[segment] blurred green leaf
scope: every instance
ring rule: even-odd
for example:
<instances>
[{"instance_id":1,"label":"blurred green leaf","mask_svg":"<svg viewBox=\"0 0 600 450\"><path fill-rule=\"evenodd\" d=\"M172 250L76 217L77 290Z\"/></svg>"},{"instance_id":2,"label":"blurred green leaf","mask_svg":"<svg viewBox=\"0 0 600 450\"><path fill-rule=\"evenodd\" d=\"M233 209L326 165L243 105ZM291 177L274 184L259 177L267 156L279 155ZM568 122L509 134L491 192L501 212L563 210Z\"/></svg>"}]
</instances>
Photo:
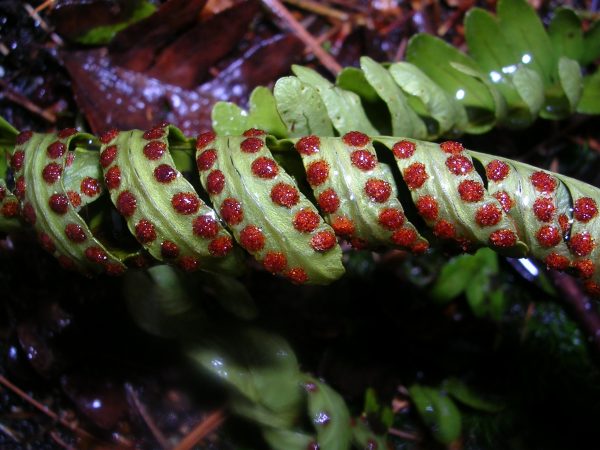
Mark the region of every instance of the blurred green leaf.
<instances>
[{"instance_id":1,"label":"blurred green leaf","mask_svg":"<svg viewBox=\"0 0 600 450\"><path fill-rule=\"evenodd\" d=\"M486 412L493 413L501 411L504 407L502 404L488 400L484 398L470 387L460 380L456 378L448 378L443 382L442 387L445 391L457 400L466 405L474 409Z\"/></svg>"},{"instance_id":2,"label":"blurred green leaf","mask_svg":"<svg viewBox=\"0 0 600 450\"><path fill-rule=\"evenodd\" d=\"M239 136L248 128L247 123L248 120L246 111L245 111L235 104L230 102L217 102L214 106L211 112L212 126L217 134L227 136Z\"/></svg>"},{"instance_id":3,"label":"blurred green leaf","mask_svg":"<svg viewBox=\"0 0 600 450\"><path fill-rule=\"evenodd\" d=\"M279 138L283 138L287 136L287 129L278 112L274 96L268 88L260 86L252 91L249 101L249 112L246 124L247 128L255 128L263 130L270 134Z\"/></svg>"},{"instance_id":4,"label":"blurred green leaf","mask_svg":"<svg viewBox=\"0 0 600 450\"><path fill-rule=\"evenodd\" d=\"M285 429L280 429L266 428L263 432L263 436L271 448L273 450L306 450L310 448L310 445L316 442L316 438L307 434Z\"/></svg>"},{"instance_id":5,"label":"blurred green leaf","mask_svg":"<svg viewBox=\"0 0 600 450\"><path fill-rule=\"evenodd\" d=\"M77 37L76 42L86 45L101 45L108 44L117 33L132 24L149 16L155 12L156 6L152 3L148 1L137 1L130 17L125 21L110 25L101 26L91 29L81 36Z\"/></svg>"},{"instance_id":6,"label":"blurred green leaf","mask_svg":"<svg viewBox=\"0 0 600 450\"><path fill-rule=\"evenodd\" d=\"M420 416L426 425L429 427L432 434L437 441L447 445L457 440L461 434L461 415L453 401L446 395L435 389L416 384L409 387L409 394Z\"/></svg>"},{"instance_id":7,"label":"blurred green leaf","mask_svg":"<svg viewBox=\"0 0 600 450\"><path fill-rule=\"evenodd\" d=\"M309 417L317 432L318 442L320 450L347 450L350 445L351 437L350 416L346 404L341 396L329 386L313 378L306 380L315 386L315 389L307 389Z\"/></svg>"},{"instance_id":8,"label":"blurred green leaf","mask_svg":"<svg viewBox=\"0 0 600 450\"><path fill-rule=\"evenodd\" d=\"M584 48L582 24L579 18L572 9L564 8L558 8L548 28L548 33L555 51L557 55L566 57L581 62Z\"/></svg>"},{"instance_id":9,"label":"blurred green leaf","mask_svg":"<svg viewBox=\"0 0 600 450\"><path fill-rule=\"evenodd\" d=\"M579 65L575 60L564 57L560 57L558 68L560 83L564 92L568 99L572 112L576 108L581 96L582 88L582 80L581 69Z\"/></svg>"},{"instance_id":10,"label":"blurred green leaf","mask_svg":"<svg viewBox=\"0 0 600 450\"><path fill-rule=\"evenodd\" d=\"M593 63L600 55L600 21L595 21L590 27L588 31L584 34L583 52L581 58L581 65L587 65Z\"/></svg>"},{"instance_id":11,"label":"blurred green leaf","mask_svg":"<svg viewBox=\"0 0 600 450\"><path fill-rule=\"evenodd\" d=\"M587 76L583 78L583 90L580 102L577 107L577 112L585 114L600 114L600 70L595 73Z\"/></svg>"}]
</instances>

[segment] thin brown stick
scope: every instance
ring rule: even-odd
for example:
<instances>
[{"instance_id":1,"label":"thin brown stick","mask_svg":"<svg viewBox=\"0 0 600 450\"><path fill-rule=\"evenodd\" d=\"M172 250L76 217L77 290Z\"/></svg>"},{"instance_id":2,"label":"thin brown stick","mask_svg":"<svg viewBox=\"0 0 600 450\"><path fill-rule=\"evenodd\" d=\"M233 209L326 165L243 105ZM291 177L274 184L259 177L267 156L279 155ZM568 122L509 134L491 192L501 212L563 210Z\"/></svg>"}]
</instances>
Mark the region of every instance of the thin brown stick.
<instances>
[{"instance_id":1,"label":"thin brown stick","mask_svg":"<svg viewBox=\"0 0 600 450\"><path fill-rule=\"evenodd\" d=\"M406 431L393 428L390 427L388 430L388 433L406 440L414 441L416 442L421 440L419 435Z\"/></svg>"},{"instance_id":2,"label":"thin brown stick","mask_svg":"<svg viewBox=\"0 0 600 450\"><path fill-rule=\"evenodd\" d=\"M555 271L551 271L550 274L557 288L561 294L560 298L565 302L584 333L587 337L587 341L595 353L596 358L600 357L600 314L595 302L585 295L576 280L569 275Z\"/></svg>"},{"instance_id":3,"label":"thin brown stick","mask_svg":"<svg viewBox=\"0 0 600 450\"><path fill-rule=\"evenodd\" d=\"M41 117L45 120L52 124L56 123L57 119L55 114L44 109L40 107L31 101L21 94L15 91L9 84L2 80L0 80L0 85L4 90L4 96L13 102L23 107L29 111Z\"/></svg>"},{"instance_id":4,"label":"thin brown stick","mask_svg":"<svg viewBox=\"0 0 600 450\"><path fill-rule=\"evenodd\" d=\"M144 404L140 400L137 394L133 388L130 384L126 384L125 388L130 397L133 401L135 408L158 443L163 449L171 448L168 440L158 427L148 412Z\"/></svg>"},{"instance_id":5,"label":"thin brown stick","mask_svg":"<svg viewBox=\"0 0 600 450\"><path fill-rule=\"evenodd\" d=\"M200 442L217 428L224 422L225 418L223 410L219 409L212 413L198 424L190 433L185 436L173 450L189 450Z\"/></svg>"},{"instance_id":6,"label":"thin brown stick","mask_svg":"<svg viewBox=\"0 0 600 450\"><path fill-rule=\"evenodd\" d=\"M53 411L45 405L39 402L8 380L2 375L0 375L0 384L4 386L13 392L25 401L52 419L78 435L92 440L99 441L99 439L81 428L75 423L68 421Z\"/></svg>"},{"instance_id":7,"label":"thin brown stick","mask_svg":"<svg viewBox=\"0 0 600 450\"><path fill-rule=\"evenodd\" d=\"M278 17L285 22L288 26L308 48L312 51L315 56L321 63L325 67L334 75L336 75L342 70L342 66L328 53L320 46L316 40L293 16L279 0L262 0L263 4L267 7Z\"/></svg>"},{"instance_id":8,"label":"thin brown stick","mask_svg":"<svg viewBox=\"0 0 600 450\"><path fill-rule=\"evenodd\" d=\"M329 17L336 20L343 21L349 20L350 16L348 13L340 11L327 5L315 1L309 0L284 0L285 3L292 5L305 10L322 16Z\"/></svg>"}]
</instances>

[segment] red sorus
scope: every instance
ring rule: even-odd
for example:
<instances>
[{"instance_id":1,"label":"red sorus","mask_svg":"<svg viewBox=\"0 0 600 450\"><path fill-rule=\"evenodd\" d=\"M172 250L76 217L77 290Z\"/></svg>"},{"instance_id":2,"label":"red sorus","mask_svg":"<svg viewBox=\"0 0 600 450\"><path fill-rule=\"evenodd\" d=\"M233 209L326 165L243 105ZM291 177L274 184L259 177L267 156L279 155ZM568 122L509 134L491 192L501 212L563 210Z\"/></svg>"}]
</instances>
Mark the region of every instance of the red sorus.
<instances>
[{"instance_id":1,"label":"red sorus","mask_svg":"<svg viewBox=\"0 0 600 450\"><path fill-rule=\"evenodd\" d=\"M310 244L313 249L318 252L325 252L333 248L337 244L337 240L335 234L330 231L322 231L317 233L310 239Z\"/></svg>"},{"instance_id":2,"label":"red sorus","mask_svg":"<svg viewBox=\"0 0 600 450\"><path fill-rule=\"evenodd\" d=\"M339 216L332 220L331 225L337 235L344 237L348 237L353 235L355 231L355 225L352 220L345 216Z\"/></svg>"},{"instance_id":3,"label":"red sorus","mask_svg":"<svg viewBox=\"0 0 600 450\"><path fill-rule=\"evenodd\" d=\"M65 158L65 163L66 167L70 167L74 161L75 157L75 153L74 152L70 152L69 154L68 152L66 159Z\"/></svg>"},{"instance_id":4,"label":"red sorus","mask_svg":"<svg viewBox=\"0 0 600 450\"><path fill-rule=\"evenodd\" d=\"M531 182L535 189L540 192L552 193L556 189L557 185L557 180L552 176L542 171L538 171L533 173L530 177Z\"/></svg>"},{"instance_id":5,"label":"red sorus","mask_svg":"<svg viewBox=\"0 0 600 450\"><path fill-rule=\"evenodd\" d=\"M115 189L119 187L121 182L121 169L117 166L113 166L106 171L105 176L105 183L109 190Z\"/></svg>"},{"instance_id":6,"label":"red sorus","mask_svg":"<svg viewBox=\"0 0 600 450\"><path fill-rule=\"evenodd\" d=\"M595 266L593 262L589 259L582 260L574 261L573 266L577 271L581 278L589 278L593 276L595 270Z\"/></svg>"},{"instance_id":7,"label":"red sorus","mask_svg":"<svg viewBox=\"0 0 600 450\"><path fill-rule=\"evenodd\" d=\"M581 222L587 222L593 218L598 214L597 203L591 198L587 197L583 197L576 200L573 210L575 219Z\"/></svg>"},{"instance_id":8,"label":"red sorus","mask_svg":"<svg viewBox=\"0 0 600 450\"><path fill-rule=\"evenodd\" d=\"M177 176L177 172L174 168L167 164L160 164L155 168L154 172L154 176L157 181L164 184L169 183L174 180Z\"/></svg>"},{"instance_id":9,"label":"red sorus","mask_svg":"<svg viewBox=\"0 0 600 450\"><path fill-rule=\"evenodd\" d=\"M318 160L310 163L306 170L307 178L308 181L311 186L317 186L325 182L329 175L329 166L327 162L323 160Z\"/></svg>"},{"instance_id":10,"label":"red sorus","mask_svg":"<svg viewBox=\"0 0 600 450\"><path fill-rule=\"evenodd\" d=\"M66 195L62 194L52 194L49 199L49 206L51 210L58 214L64 214L68 211L69 201Z\"/></svg>"},{"instance_id":11,"label":"red sorus","mask_svg":"<svg viewBox=\"0 0 600 450\"><path fill-rule=\"evenodd\" d=\"M297 284L303 284L307 282L308 280L308 276L304 269L303 269L299 267L296 267L289 270L285 273L285 275L292 283Z\"/></svg>"},{"instance_id":12,"label":"red sorus","mask_svg":"<svg viewBox=\"0 0 600 450\"><path fill-rule=\"evenodd\" d=\"M206 182L206 189L210 195L217 195L221 193L225 185L225 176L221 171L217 169L210 172L207 177Z\"/></svg>"},{"instance_id":13,"label":"red sorus","mask_svg":"<svg viewBox=\"0 0 600 450\"><path fill-rule=\"evenodd\" d=\"M66 128L64 129L63 129L58 132L58 136L60 139L64 139L69 137L77 133L78 132L77 129L73 128Z\"/></svg>"},{"instance_id":14,"label":"red sorus","mask_svg":"<svg viewBox=\"0 0 600 450\"><path fill-rule=\"evenodd\" d=\"M80 189L83 194L90 197L96 196L100 191L101 187L97 179L90 177L85 177L82 181L80 185Z\"/></svg>"},{"instance_id":15,"label":"red sorus","mask_svg":"<svg viewBox=\"0 0 600 450\"><path fill-rule=\"evenodd\" d=\"M57 259L61 267L67 270L75 270L76 266L73 260L68 257L64 255L59 255Z\"/></svg>"},{"instance_id":16,"label":"red sorus","mask_svg":"<svg viewBox=\"0 0 600 450\"><path fill-rule=\"evenodd\" d=\"M418 236L415 230L411 228L402 228L392 233L391 239L393 243L399 246L405 247L409 247L417 240Z\"/></svg>"},{"instance_id":17,"label":"red sorus","mask_svg":"<svg viewBox=\"0 0 600 450\"><path fill-rule=\"evenodd\" d=\"M6 188L4 186L0 185L0 202L3 201L6 195Z\"/></svg>"},{"instance_id":18,"label":"red sorus","mask_svg":"<svg viewBox=\"0 0 600 450\"><path fill-rule=\"evenodd\" d=\"M486 169L486 174L488 179L495 182L499 182L505 179L508 175L510 171L510 167L505 162L498 160L494 160L487 164Z\"/></svg>"},{"instance_id":19,"label":"red sorus","mask_svg":"<svg viewBox=\"0 0 600 450\"><path fill-rule=\"evenodd\" d=\"M405 182L410 190L418 189L422 186L429 177L427 173L425 165L417 162L412 164L406 168L403 172L403 177Z\"/></svg>"},{"instance_id":20,"label":"red sorus","mask_svg":"<svg viewBox=\"0 0 600 450\"><path fill-rule=\"evenodd\" d=\"M18 215L19 211L19 205L17 201L6 201L2 206L1 212L4 217L9 218L15 217Z\"/></svg>"},{"instance_id":21,"label":"red sorus","mask_svg":"<svg viewBox=\"0 0 600 450\"><path fill-rule=\"evenodd\" d=\"M243 140L240 145L240 149L245 153L255 153L259 151L264 145L263 140L255 137L250 137Z\"/></svg>"},{"instance_id":22,"label":"red sorus","mask_svg":"<svg viewBox=\"0 0 600 450\"><path fill-rule=\"evenodd\" d=\"M492 196L498 200L505 212L509 212L510 210L514 205L514 203L512 199L509 194L505 191L499 191L495 193Z\"/></svg>"},{"instance_id":23,"label":"red sorus","mask_svg":"<svg viewBox=\"0 0 600 450\"><path fill-rule=\"evenodd\" d=\"M318 203L321 210L325 213L333 213L338 209L340 205L340 201L334 189L330 188L325 190L319 195L318 199Z\"/></svg>"},{"instance_id":24,"label":"red sorus","mask_svg":"<svg viewBox=\"0 0 600 450\"><path fill-rule=\"evenodd\" d=\"M200 201L195 193L187 192L180 192L172 196L171 202L172 206L178 213L186 215L193 214L197 212L200 206Z\"/></svg>"},{"instance_id":25,"label":"red sorus","mask_svg":"<svg viewBox=\"0 0 600 450\"><path fill-rule=\"evenodd\" d=\"M112 129L102 133L99 138L100 142L103 144L108 144L118 136L119 132L117 129Z\"/></svg>"},{"instance_id":26,"label":"red sorus","mask_svg":"<svg viewBox=\"0 0 600 450\"><path fill-rule=\"evenodd\" d=\"M48 234L44 232L40 232L39 236L38 237L40 243L43 249L50 253L54 252L56 248L54 243Z\"/></svg>"},{"instance_id":27,"label":"red sorus","mask_svg":"<svg viewBox=\"0 0 600 450\"><path fill-rule=\"evenodd\" d=\"M297 151L302 155L307 156L319 152L320 143L320 139L316 136L310 135L301 138L295 145Z\"/></svg>"},{"instance_id":28,"label":"red sorus","mask_svg":"<svg viewBox=\"0 0 600 450\"><path fill-rule=\"evenodd\" d=\"M399 209L395 208L383 208L379 213L378 217L378 221L381 226L386 229L392 231L396 230L404 224L405 220L404 214Z\"/></svg>"},{"instance_id":29,"label":"red sorus","mask_svg":"<svg viewBox=\"0 0 600 450\"><path fill-rule=\"evenodd\" d=\"M583 232L572 235L569 240L569 245L571 252L580 257L586 256L591 253L595 246L595 242L591 236L588 232Z\"/></svg>"},{"instance_id":30,"label":"red sorus","mask_svg":"<svg viewBox=\"0 0 600 450\"><path fill-rule=\"evenodd\" d=\"M123 266L125 265L119 263L109 262L104 265L105 270L107 275L112 276L119 276L123 274L126 270L126 266Z\"/></svg>"},{"instance_id":31,"label":"red sorus","mask_svg":"<svg viewBox=\"0 0 600 450\"><path fill-rule=\"evenodd\" d=\"M37 217L36 213L31 203L28 202L24 204L24 205L21 213L23 218L28 224L33 225L35 224Z\"/></svg>"},{"instance_id":32,"label":"red sorus","mask_svg":"<svg viewBox=\"0 0 600 450\"><path fill-rule=\"evenodd\" d=\"M558 221L562 231L564 237L568 234L570 227L570 221L567 215L565 214L560 214L558 218Z\"/></svg>"},{"instance_id":33,"label":"red sorus","mask_svg":"<svg viewBox=\"0 0 600 450\"><path fill-rule=\"evenodd\" d=\"M87 259L91 262L99 264L103 264L108 260L108 256L106 252L101 248L97 246L92 246L85 249L84 253Z\"/></svg>"},{"instance_id":34,"label":"red sorus","mask_svg":"<svg viewBox=\"0 0 600 450\"><path fill-rule=\"evenodd\" d=\"M117 199L116 206L118 211L125 217L129 217L133 215L136 209L137 205L137 201L135 196L129 191L124 191L119 194Z\"/></svg>"},{"instance_id":35,"label":"red sorus","mask_svg":"<svg viewBox=\"0 0 600 450\"><path fill-rule=\"evenodd\" d=\"M16 139L16 143L17 145L21 145L25 143L33 136L33 132L28 130L27 131L23 131L17 135Z\"/></svg>"},{"instance_id":36,"label":"red sorus","mask_svg":"<svg viewBox=\"0 0 600 450\"><path fill-rule=\"evenodd\" d=\"M72 241L78 243L84 242L87 238L86 233L80 225L73 223L68 223L65 228L65 233L68 238Z\"/></svg>"},{"instance_id":37,"label":"red sorus","mask_svg":"<svg viewBox=\"0 0 600 450\"><path fill-rule=\"evenodd\" d=\"M14 193L17 198L22 199L24 198L26 189L26 184L25 180L23 176L21 176L16 180L15 185Z\"/></svg>"},{"instance_id":38,"label":"red sorus","mask_svg":"<svg viewBox=\"0 0 600 450\"><path fill-rule=\"evenodd\" d=\"M178 260L178 264L181 269L187 272L192 272L198 269L200 265L198 260L195 258L191 256L183 256Z\"/></svg>"},{"instance_id":39,"label":"red sorus","mask_svg":"<svg viewBox=\"0 0 600 450\"><path fill-rule=\"evenodd\" d=\"M459 194L462 200L469 203L478 202L482 200L484 196L484 189L483 185L479 181L469 180L464 180L459 184L458 189Z\"/></svg>"},{"instance_id":40,"label":"red sorus","mask_svg":"<svg viewBox=\"0 0 600 450\"><path fill-rule=\"evenodd\" d=\"M475 219L479 226L486 227L493 226L500 222L502 218L502 211L499 207L494 204L489 203L482 206L477 210L475 215Z\"/></svg>"},{"instance_id":41,"label":"red sorus","mask_svg":"<svg viewBox=\"0 0 600 450\"><path fill-rule=\"evenodd\" d=\"M267 134L264 130L253 128L252 128L243 132L243 136L246 137L259 137Z\"/></svg>"},{"instance_id":42,"label":"red sorus","mask_svg":"<svg viewBox=\"0 0 600 450\"><path fill-rule=\"evenodd\" d=\"M446 141L441 143L440 144L440 148L443 152L451 154L456 154L461 153L464 149L463 145L459 142L455 141Z\"/></svg>"},{"instance_id":43,"label":"red sorus","mask_svg":"<svg viewBox=\"0 0 600 450\"><path fill-rule=\"evenodd\" d=\"M204 148L209 144L214 141L216 137L216 133L212 131L208 131L201 134L197 137L196 144L196 150L200 150Z\"/></svg>"},{"instance_id":44,"label":"red sorus","mask_svg":"<svg viewBox=\"0 0 600 450\"><path fill-rule=\"evenodd\" d=\"M416 145L412 142L404 140L398 142L393 145L392 150L393 153L397 159L405 159L409 158L413 155L416 150Z\"/></svg>"},{"instance_id":45,"label":"red sorus","mask_svg":"<svg viewBox=\"0 0 600 450\"><path fill-rule=\"evenodd\" d=\"M265 237L263 233L260 228L254 225L248 225L241 230L239 237L239 241L241 245L245 249L250 252L255 252L260 251L264 247L265 241Z\"/></svg>"},{"instance_id":46,"label":"red sorus","mask_svg":"<svg viewBox=\"0 0 600 450\"><path fill-rule=\"evenodd\" d=\"M491 233L489 239L491 245L498 248L505 248L514 246L517 242L517 237L515 233L511 230L507 229L500 229L502 230L497 230Z\"/></svg>"},{"instance_id":47,"label":"red sorus","mask_svg":"<svg viewBox=\"0 0 600 450\"><path fill-rule=\"evenodd\" d=\"M212 239L218 235L219 229L219 225L216 219L210 215L206 214L197 217L193 220L192 225L193 234L200 237L207 239Z\"/></svg>"},{"instance_id":48,"label":"red sorus","mask_svg":"<svg viewBox=\"0 0 600 450\"><path fill-rule=\"evenodd\" d=\"M155 240L157 236L156 231L154 225L150 221L146 219L142 219L136 224L135 229L135 233L137 238L139 242L143 244L147 244Z\"/></svg>"},{"instance_id":49,"label":"red sorus","mask_svg":"<svg viewBox=\"0 0 600 450\"><path fill-rule=\"evenodd\" d=\"M78 208L81 204L81 198L80 196L77 192L73 191L67 191L67 195L71 204L74 206L72 207Z\"/></svg>"},{"instance_id":50,"label":"red sorus","mask_svg":"<svg viewBox=\"0 0 600 450\"><path fill-rule=\"evenodd\" d=\"M52 184L57 181L60 177L62 173L62 168L59 164L55 163L48 163L44 168L42 172L42 176L47 183Z\"/></svg>"},{"instance_id":51,"label":"red sorus","mask_svg":"<svg viewBox=\"0 0 600 450\"><path fill-rule=\"evenodd\" d=\"M360 250L368 248L368 241L364 239L358 237L354 237L350 239L350 242L353 248L357 250Z\"/></svg>"},{"instance_id":52,"label":"red sorus","mask_svg":"<svg viewBox=\"0 0 600 450\"><path fill-rule=\"evenodd\" d=\"M411 246L411 250L413 253L418 255L423 254L429 249L429 243L425 241L418 241L418 242Z\"/></svg>"},{"instance_id":53,"label":"red sorus","mask_svg":"<svg viewBox=\"0 0 600 450\"><path fill-rule=\"evenodd\" d=\"M11 158L11 166L15 171L19 171L22 169L24 161L25 154L22 150L19 150L15 151Z\"/></svg>"},{"instance_id":54,"label":"red sorus","mask_svg":"<svg viewBox=\"0 0 600 450\"><path fill-rule=\"evenodd\" d=\"M62 157L66 151L66 145L60 141L56 141L52 143L47 147L47 153L50 158L55 159Z\"/></svg>"},{"instance_id":55,"label":"red sorus","mask_svg":"<svg viewBox=\"0 0 600 450\"><path fill-rule=\"evenodd\" d=\"M352 152L350 158L353 165L359 169L364 171L368 171L373 169L377 164L377 159L373 154L366 150L357 150Z\"/></svg>"},{"instance_id":56,"label":"red sorus","mask_svg":"<svg viewBox=\"0 0 600 450\"><path fill-rule=\"evenodd\" d=\"M210 169L214 164L217 159L217 153L215 149L207 149L198 156L196 161L197 163L198 170L203 171Z\"/></svg>"},{"instance_id":57,"label":"red sorus","mask_svg":"<svg viewBox=\"0 0 600 450\"><path fill-rule=\"evenodd\" d=\"M179 256L179 248L177 244L169 240L166 240L161 243L161 256L165 258L175 258Z\"/></svg>"},{"instance_id":58,"label":"red sorus","mask_svg":"<svg viewBox=\"0 0 600 450\"><path fill-rule=\"evenodd\" d=\"M285 269L287 265L287 258L283 253L270 251L265 256L262 262L263 266L268 272L273 273L278 273Z\"/></svg>"},{"instance_id":59,"label":"red sorus","mask_svg":"<svg viewBox=\"0 0 600 450\"><path fill-rule=\"evenodd\" d=\"M536 238L538 242L542 247L547 248L553 247L559 244L561 240L561 236L558 229L553 226L546 226L541 227L536 234Z\"/></svg>"},{"instance_id":60,"label":"red sorus","mask_svg":"<svg viewBox=\"0 0 600 450\"><path fill-rule=\"evenodd\" d=\"M307 209L303 209L296 214L293 220L293 225L295 229L301 232L305 233L309 233L315 230L318 226L320 222L320 216L312 210Z\"/></svg>"},{"instance_id":61,"label":"red sorus","mask_svg":"<svg viewBox=\"0 0 600 450\"><path fill-rule=\"evenodd\" d=\"M244 218L244 214L242 206L239 201L234 198L225 198L220 207L220 214L223 219L230 225L236 225L240 223Z\"/></svg>"},{"instance_id":62,"label":"red sorus","mask_svg":"<svg viewBox=\"0 0 600 450\"><path fill-rule=\"evenodd\" d=\"M166 143L159 141L151 141L146 144L143 149L143 152L146 157L151 160L156 160L162 157L166 150Z\"/></svg>"},{"instance_id":63,"label":"red sorus","mask_svg":"<svg viewBox=\"0 0 600 450\"><path fill-rule=\"evenodd\" d=\"M533 211L535 215L540 221L545 222L549 222L553 217L556 208L552 199L542 197L535 200L533 206Z\"/></svg>"},{"instance_id":64,"label":"red sorus","mask_svg":"<svg viewBox=\"0 0 600 450\"><path fill-rule=\"evenodd\" d=\"M425 195L418 198L415 204L419 213L425 220L429 221L433 221L437 219L439 211L438 203L433 196L429 195Z\"/></svg>"},{"instance_id":65,"label":"red sorus","mask_svg":"<svg viewBox=\"0 0 600 450\"><path fill-rule=\"evenodd\" d=\"M251 165L251 169L254 175L260 178L267 179L271 179L277 176L279 169L277 163L273 159L266 157L258 157L253 161Z\"/></svg>"},{"instance_id":66,"label":"red sorus","mask_svg":"<svg viewBox=\"0 0 600 450\"><path fill-rule=\"evenodd\" d=\"M549 269L558 270L565 270L570 266L570 262L569 258L554 252L548 254L544 260L546 264Z\"/></svg>"},{"instance_id":67,"label":"red sorus","mask_svg":"<svg viewBox=\"0 0 600 450\"><path fill-rule=\"evenodd\" d=\"M100 157L100 162L103 168L107 168L110 164L111 165L115 158L117 154L117 147L116 145L112 145L107 147L101 152Z\"/></svg>"},{"instance_id":68,"label":"red sorus","mask_svg":"<svg viewBox=\"0 0 600 450\"><path fill-rule=\"evenodd\" d=\"M209 243L208 248L210 254L215 257L225 257L233 248L233 242L231 238L227 236L221 236L214 239Z\"/></svg>"},{"instance_id":69,"label":"red sorus","mask_svg":"<svg viewBox=\"0 0 600 450\"><path fill-rule=\"evenodd\" d=\"M270 194L272 201L278 205L288 208L291 208L299 202L299 193L297 189L293 186L289 184L280 182L273 186Z\"/></svg>"},{"instance_id":70,"label":"red sorus","mask_svg":"<svg viewBox=\"0 0 600 450\"><path fill-rule=\"evenodd\" d=\"M597 297L600 296L600 284L597 283L590 280L587 280L584 284L584 288L585 290L589 295Z\"/></svg>"},{"instance_id":71,"label":"red sorus","mask_svg":"<svg viewBox=\"0 0 600 450\"><path fill-rule=\"evenodd\" d=\"M160 138L164 136L165 132L164 128L159 126L150 129L143 134L143 138L147 140L159 139Z\"/></svg>"},{"instance_id":72,"label":"red sorus","mask_svg":"<svg viewBox=\"0 0 600 450\"><path fill-rule=\"evenodd\" d=\"M456 238L456 231L455 226L451 223L447 221L442 219L435 223L433 230L434 235L439 238L446 239L451 239Z\"/></svg>"},{"instance_id":73,"label":"red sorus","mask_svg":"<svg viewBox=\"0 0 600 450\"><path fill-rule=\"evenodd\" d=\"M370 199L378 203L382 203L388 200L392 192L392 188L390 183L380 179L372 178L365 183L365 192Z\"/></svg>"},{"instance_id":74,"label":"red sorus","mask_svg":"<svg viewBox=\"0 0 600 450\"><path fill-rule=\"evenodd\" d=\"M469 158L465 156L461 155L452 155L446 159L445 163L450 172L457 176L464 175L470 173L473 169L473 165Z\"/></svg>"},{"instance_id":75,"label":"red sorus","mask_svg":"<svg viewBox=\"0 0 600 450\"><path fill-rule=\"evenodd\" d=\"M370 141L369 137L363 133L356 131L351 131L347 133L342 137L343 142L350 146L360 147L368 145Z\"/></svg>"}]
</instances>

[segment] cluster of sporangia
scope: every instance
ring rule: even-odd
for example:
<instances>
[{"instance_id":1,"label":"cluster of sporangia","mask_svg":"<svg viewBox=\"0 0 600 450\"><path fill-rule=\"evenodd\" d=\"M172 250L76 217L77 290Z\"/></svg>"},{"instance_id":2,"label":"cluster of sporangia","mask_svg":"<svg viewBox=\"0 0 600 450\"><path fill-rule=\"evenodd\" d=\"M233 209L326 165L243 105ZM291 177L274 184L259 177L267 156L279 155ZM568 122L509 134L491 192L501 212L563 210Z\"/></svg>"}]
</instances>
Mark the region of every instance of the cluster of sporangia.
<instances>
[{"instance_id":1,"label":"cluster of sporangia","mask_svg":"<svg viewBox=\"0 0 600 450\"><path fill-rule=\"evenodd\" d=\"M328 283L344 274L337 236L359 248L393 246L423 254L430 244L406 218L390 167L378 161L374 142L390 150L418 211L435 238L457 243L464 251L487 245L509 255L537 257L553 269L569 270L585 280L585 286L591 293L600 294L598 256L594 236L598 234L598 189L581 182L509 160L464 150L459 142L448 141L440 144L386 137L372 137L352 131L339 138L310 136L278 142L294 146L302 159L308 180L321 213L298 188L294 179L276 162L268 146L266 132L251 128L241 136L217 136L212 132L201 134L195 142L196 160L201 182L215 210L202 201L192 186L176 168L168 144L187 141L178 129L164 123L147 131L107 132L100 137L101 152L71 150L70 141L81 134L71 128L55 134L19 133L11 159L15 182L14 197L0 184L1 211L4 217L20 216L35 228L42 246L57 257L63 266L89 272L123 273L127 265L154 259L173 263L188 271L205 269L235 274L243 268L240 249L231 236L270 272L283 275L296 283ZM122 251L109 249L91 230L77 211L100 195L105 185L115 206L145 251L126 254ZM474 159L486 170L484 179L475 169ZM75 158L89 158L77 166Z\"/></svg>"}]
</instances>

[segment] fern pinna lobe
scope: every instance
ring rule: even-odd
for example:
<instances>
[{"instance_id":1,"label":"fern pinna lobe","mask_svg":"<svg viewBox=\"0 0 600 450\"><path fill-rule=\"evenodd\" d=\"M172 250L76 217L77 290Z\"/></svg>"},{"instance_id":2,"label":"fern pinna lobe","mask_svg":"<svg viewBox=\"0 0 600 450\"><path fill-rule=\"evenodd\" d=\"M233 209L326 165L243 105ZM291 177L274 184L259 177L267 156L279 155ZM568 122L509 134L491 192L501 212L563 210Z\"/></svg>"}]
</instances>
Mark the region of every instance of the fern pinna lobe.
<instances>
[{"instance_id":1,"label":"fern pinna lobe","mask_svg":"<svg viewBox=\"0 0 600 450\"><path fill-rule=\"evenodd\" d=\"M398 248L418 253L426 252L431 243L446 242L468 251L487 245L509 256L534 256L551 268L570 271L584 279L589 292L598 293L600 278L598 270L598 189L582 182L514 161L466 150L454 140L436 144L405 138L371 136L353 131L339 137L308 136L281 140L253 128L238 136L218 136L210 131L193 140L185 138L178 129L165 123L147 131L108 132L100 137L100 151L85 150L79 142L90 138L71 129L54 134L23 132L17 136L10 160L15 182L13 191L22 219L33 226L44 248L54 254L65 266L87 272L120 273L145 254L146 258L178 265L185 270L202 269L232 274L243 271L242 248L255 257L267 271L285 276L295 283L327 284L343 275L342 253L336 237L352 242L355 247ZM142 249L134 251L109 244L94 218L87 222L79 215L83 206L100 198L105 189ZM195 148L196 163L203 192L199 194L176 167L170 148ZM398 197L398 182L406 187L423 223L411 224ZM277 153L294 150L302 161L304 172L291 175L277 161ZM294 177L304 177L310 189L304 193ZM13 213L3 207L3 216L7 221ZM4 205L11 194L5 191Z\"/></svg>"}]
</instances>

